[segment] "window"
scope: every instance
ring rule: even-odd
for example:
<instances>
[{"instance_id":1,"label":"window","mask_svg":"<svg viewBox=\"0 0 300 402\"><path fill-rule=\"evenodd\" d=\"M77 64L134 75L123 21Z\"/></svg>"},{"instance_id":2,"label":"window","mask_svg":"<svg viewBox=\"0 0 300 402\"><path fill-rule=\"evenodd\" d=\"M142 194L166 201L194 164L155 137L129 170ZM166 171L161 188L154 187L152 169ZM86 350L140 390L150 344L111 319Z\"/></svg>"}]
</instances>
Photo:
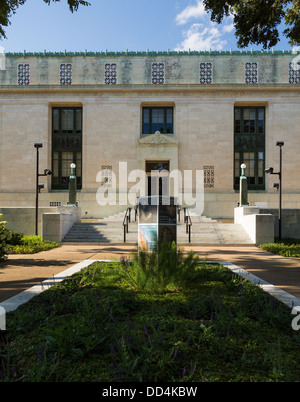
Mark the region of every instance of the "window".
<instances>
[{"instance_id":1,"label":"window","mask_svg":"<svg viewBox=\"0 0 300 402\"><path fill-rule=\"evenodd\" d=\"M205 165L204 167L203 165L204 177L204 188L214 188L214 165Z\"/></svg>"},{"instance_id":2,"label":"window","mask_svg":"<svg viewBox=\"0 0 300 402\"><path fill-rule=\"evenodd\" d=\"M210 62L201 62L200 65L200 84L212 84L212 63Z\"/></svg>"},{"instance_id":3,"label":"window","mask_svg":"<svg viewBox=\"0 0 300 402\"><path fill-rule=\"evenodd\" d=\"M18 64L18 85L29 85L30 83L30 64Z\"/></svg>"},{"instance_id":4,"label":"window","mask_svg":"<svg viewBox=\"0 0 300 402\"><path fill-rule=\"evenodd\" d=\"M52 113L52 189L68 189L70 172L70 163L76 163L77 188L80 189L82 185L82 165L82 108L69 108L53 108Z\"/></svg>"},{"instance_id":5,"label":"window","mask_svg":"<svg viewBox=\"0 0 300 402\"><path fill-rule=\"evenodd\" d=\"M69 64L60 64L60 85L71 85L72 83L72 64L68 63Z\"/></svg>"},{"instance_id":6,"label":"window","mask_svg":"<svg viewBox=\"0 0 300 402\"><path fill-rule=\"evenodd\" d=\"M105 74L104 80L107 85L117 84L117 64L115 63L106 63L105 66L105 71L104 76Z\"/></svg>"},{"instance_id":7,"label":"window","mask_svg":"<svg viewBox=\"0 0 300 402\"><path fill-rule=\"evenodd\" d=\"M165 74L165 67L164 63L152 63L152 84L164 84Z\"/></svg>"},{"instance_id":8,"label":"window","mask_svg":"<svg viewBox=\"0 0 300 402\"><path fill-rule=\"evenodd\" d=\"M142 134L152 134L158 131L163 134L173 134L174 130L173 129L173 107L144 107L142 110L143 115L142 118Z\"/></svg>"},{"instance_id":9,"label":"window","mask_svg":"<svg viewBox=\"0 0 300 402\"><path fill-rule=\"evenodd\" d=\"M249 190L265 190L265 184L264 168L265 164L265 107L236 107L234 111L234 187L237 191L239 188L239 184L241 171L240 166L243 163L247 164L245 173L247 177Z\"/></svg>"},{"instance_id":10,"label":"window","mask_svg":"<svg viewBox=\"0 0 300 402\"><path fill-rule=\"evenodd\" d=\"M254 62L249 62L245 63L245 83L250 84L254 84L258 83L258 63Z\"/></svg>"},{"instance_id":11,"label":"window","mask_svg":"<svg viewBox=\"0 0 300 402\"><path fill-rule=\"evenodd\" d=\"M296 62L290 62L289 65L289 83L293 84L300 83L300 61Z\"/></svg>"}]
</instances>

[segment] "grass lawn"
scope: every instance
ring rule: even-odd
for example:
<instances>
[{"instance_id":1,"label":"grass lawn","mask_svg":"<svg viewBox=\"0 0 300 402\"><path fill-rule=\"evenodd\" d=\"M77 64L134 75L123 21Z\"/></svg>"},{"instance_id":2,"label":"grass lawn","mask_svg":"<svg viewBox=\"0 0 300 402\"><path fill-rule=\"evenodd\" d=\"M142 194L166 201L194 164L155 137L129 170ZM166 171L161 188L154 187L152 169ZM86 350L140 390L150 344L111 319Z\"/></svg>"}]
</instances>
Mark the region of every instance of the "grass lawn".
<instances>
[{"instance_id":1,"label":"grass lawn","mask_svg":"<svg viewBox=\"0 0 300 402\"><path fill-rule=\"evenodd\" d=\"M144 264L126 260L114 263L97 262L39 295L6 316L7 331L0 331L0 381L30 381L147 382L171 382L284 381L300 381L300 334L291 327L292 316L289 308L273 299L256 286L238 277L226 268L218 265L200 264L192 254L186 259L181 258L179 263L170 253L167 266L161 262L158 269L151 263Z\"/></svg>"},{"instance_id":2,"label":"grass lawn","mask_svg":"<svg viewBox=\"0 0 300 402\"><path fill-rule=\"evenodd\" d=\"M265 250L281 256L286 257L300 258L300 239L281 239L283 240L276 239L274 243L265 244L258 246L261 248Z\"/></svg>"}]
</instances>

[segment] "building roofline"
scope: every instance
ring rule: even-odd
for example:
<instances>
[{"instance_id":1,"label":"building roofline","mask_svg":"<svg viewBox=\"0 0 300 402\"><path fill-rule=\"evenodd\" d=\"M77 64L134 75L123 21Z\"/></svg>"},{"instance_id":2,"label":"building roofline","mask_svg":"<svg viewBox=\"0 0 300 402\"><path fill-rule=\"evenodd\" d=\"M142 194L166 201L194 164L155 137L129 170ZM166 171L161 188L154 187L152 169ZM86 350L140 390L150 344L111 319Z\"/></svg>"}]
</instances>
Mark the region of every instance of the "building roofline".
<instances>
[{"instance_id":1,"label":"building roofline","mask_svg":"<svg viewBox=\"0 0 300 402\"><path fill-rule=\"evenodd\" d=\"M22 52L6 52L4 56L11 57L40 57L44 56L49 57L70 56L74 57L75 56L123 56L172 56L201 55L215 55L213 56L232 55L242 56L249 55L259 55L268 56L300 54L300 51L286 50L275 50L224 50L216 51L218 50L196 51L176 51L172 50L162 51L128 51L130 50L122 51L108 51L108 50L99 52L95 51L86 51L70 52L66 51L62 52L42 51L44 52L30 52L25 50Z\"/></svg>"}]
</instances>

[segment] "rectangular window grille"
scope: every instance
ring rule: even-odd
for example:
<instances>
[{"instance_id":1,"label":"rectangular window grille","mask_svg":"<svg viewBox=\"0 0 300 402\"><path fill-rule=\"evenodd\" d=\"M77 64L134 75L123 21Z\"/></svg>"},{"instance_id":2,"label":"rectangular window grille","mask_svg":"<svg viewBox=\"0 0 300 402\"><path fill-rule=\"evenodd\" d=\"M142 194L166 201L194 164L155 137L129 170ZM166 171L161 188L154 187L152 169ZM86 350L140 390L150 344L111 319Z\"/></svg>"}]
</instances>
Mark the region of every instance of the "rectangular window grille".
<instances>
[{"instance_id":1,"label":"rectangular window grille","mask_svg":"<svg viewBox=\"0 0 300 402\"><path fill-rule=\"evenodd\" d=\"M101 187L112 187L112 165L102 165L101 168Z\"/></svg>"},{"instance_id":2,"label":"rectangular window grille","mask_svg":"<svg viewBox=\"0 0 300 402\"><path fill-rule=\"evenodd\" d=\"M214 188L214 166L212 165L205 165L204 167L203 165L204 177L204 188Z\"/></svg>"},{"instance_id":3,"label":"rectangular window grille","mask_svg":"<svg viewBox=\"0 0 300 402\"><path fill-rule=\"evenodd\" d=\"M143 113L142 130L142 134L153 134L158 131L162 134L174 134L173 119L173 107L144 107L142 113Z\"/></svg>"},{"instance_id":4,"label":"rectangular window grille","mask_svg":"<svg viewBox=\"0 0 300 402\"><path fill-rule=\"evenodd\" d=\"M60 64L60 85L71 85L72 83L72 64L68 63L69 64Z\"/></svg>"},{"instance_id":5,"label":"rectangular window grille","mask_svg":"<svg viewBox=\"0 0 300 402\"><path fill-rule=\"evenodd\" d=\"M289 83L293 84L300 83L300 61L298 62L290 62L289 65Z\"/></svg>"},{"instance_id":6,"label":"rectangular window grille","mask_svg":"<svg viewBox=\"0 0 300 402\"><path fill-rule=\"evenodd\" d=\"M265 190L265 175L264 171L265 159L265 107L236 107L234 111L234 188L238 191L240 180L241 170L240 166L244 163L246 164L246 168L245 173L247 177L248 187L249 190Z\"/></svg>"},{"instance_id":7,"label":"rectangular window grille","mask_svg":"<svg viewBox=\"0 0 300 402\"><path fill-rule=\"evenodd\" d=\"M58 107L52 109L52 181L52 189L58 189L67 190L69 183L69 177L71 173L70 166L71 163L75 163L76 167L75 172L77 180L77 189L81 189L82 183L82 108L78 107Z\"/></svg>"},{"instance_id":8,"label":"rectangular window grille","mask_svg":"<svg viewBox=\"0 0 300 402\"><path fill-rule=\"evenodd\" d=\"M18 85L29 85L30 83L30 64L18 64Z\"/></svg>"},{"instance_id":9,"label":"rectangular window grille","mask_svg":"<svg viewBox=\"0 0 300 402\"><path fill-rule=\"evenodd\" d=\"M105 76L104 81L105 79L105 84L110 85L118 84L117 83L117 64L115 63L106 63L105 66Z\"/></svg>"},{"instance_id":10,"label":"rectangular window grille","mask_svg":"<svg viewBox=\"0 0 300 402\"><path fill-rule=\"evenodd\" d=\"M62 202L60 201L50 201L49 204L50 207L53 207L62 206Z\"/></svg>"},{"instance_id":11,"label":"rectangular window grille","mask_svg":"<svg viewBox=\"0 0 300 402\"><path fill-rule=\"evenodd\" d=\"M164 84L165 80L165 67L164 63L152 63L152 84Z\"/></svg>"},{"instance_id":12,"label":"rectangular window grille","mask_svg":"<svg viewBox=\"0 0 300 402\"><path fill-rule=\"evenodd\" d=\"M250 84L254 84L258 83L258 63L256 62L249 62L245 63L245 83Z\"/></svg>"},{"instance_id":13,"label":"rectangular window grille","mask_svg":"<svg viewBox=\"0 0 300 402\"><path fill-rule=\"evenodd\" d=\"M208 62L201 62L200 65L200 84L212 84L212 63Z\"/></svg>"}]
</instances>

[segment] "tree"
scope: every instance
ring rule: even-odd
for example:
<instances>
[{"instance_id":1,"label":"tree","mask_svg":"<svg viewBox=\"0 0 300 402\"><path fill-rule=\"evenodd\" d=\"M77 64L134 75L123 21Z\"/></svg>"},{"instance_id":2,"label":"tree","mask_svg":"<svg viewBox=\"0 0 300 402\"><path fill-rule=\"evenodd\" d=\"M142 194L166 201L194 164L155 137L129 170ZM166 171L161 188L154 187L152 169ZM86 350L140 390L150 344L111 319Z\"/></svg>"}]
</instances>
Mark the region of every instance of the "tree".
<instances>
[{"instance_id":1,"label":"tree","mask_svg":"<svg viewBox=\"0 0 300 402\"><path fill-rule=\"evenodd\" d=\"M285 23L286 27L283 33L289 40L289 44L293 45L300 42L300 0L248 0L244 1L240 0L202 0L206 11L211 14L211 20L220 24L224 17L233 16L233 22L235 29L235 35L238 39L237 44L239 48L247 47L250 43L258 45L262 45L265 49L275 46L279 41L279 32L278 28L281 23Z\"/></svg>"},{"instance_id":2,"label":"tree","mask_svg":"<svg viewBox=\"0 0 300 402\"><path fill-rule=\"evenodd\" d=\"M26 0L1 0L0 3L0 39L6 38L4 27L10 26L10 19L13 14L15 14L18 8L26 3ZM82 0L67 0L68 5L71 12L77 11L79 6L81 5L85 6L89 6L90 4L89 2ZM59 2L62 0L42 0L49 5L53 2Z\"/></svg>"}]
</instances>

